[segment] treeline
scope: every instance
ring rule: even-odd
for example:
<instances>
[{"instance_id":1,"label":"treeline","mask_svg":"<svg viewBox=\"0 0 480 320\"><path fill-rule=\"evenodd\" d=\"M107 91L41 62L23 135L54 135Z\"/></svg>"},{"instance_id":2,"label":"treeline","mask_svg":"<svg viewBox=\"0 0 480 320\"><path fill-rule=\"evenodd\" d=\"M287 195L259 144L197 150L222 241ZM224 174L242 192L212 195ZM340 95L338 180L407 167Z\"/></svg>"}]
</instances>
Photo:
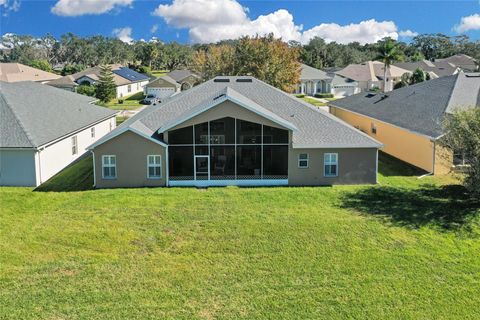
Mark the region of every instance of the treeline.
<instances>
[{"instance_id":1,"label":"treeline","mask_svg":"<svg viewBox=\"0 0 480 320\"><path fill-rule=\"evenodd\" d=\"M201 44L197 45L181 44L175 42L165 43L161 41L137 41L131 44L125 43L117 39L101 36L79 37L69 32L58 39L48 34L40 38L29 36L7 34L2 37L1 41L2 47L0 59L4 62L18 62L36 67L48 71L61 69L64 74L72 73L91 66L116 63L133 66L141 67L142 71L165 69L169 70L186 67L192 67L199 52L209 52L213 48L237 47L241 39L224 41L214 44ZM358 63L369 60L376 60L381 42L362 45L356 42L348 44L326 43L323 39L316 37L307 44L303 45L297 42L289 42L288 47L296 51L300 60L309 65L320 69L336 67L340 68L352 63ZM414 37L410 43L398 42L403 61L416 61L424 59L432 60L442 58L461 53L480 59L480 41L472 41L466 36L451 37L441 34L429 34Z\"/></svg>"}]
</instances>

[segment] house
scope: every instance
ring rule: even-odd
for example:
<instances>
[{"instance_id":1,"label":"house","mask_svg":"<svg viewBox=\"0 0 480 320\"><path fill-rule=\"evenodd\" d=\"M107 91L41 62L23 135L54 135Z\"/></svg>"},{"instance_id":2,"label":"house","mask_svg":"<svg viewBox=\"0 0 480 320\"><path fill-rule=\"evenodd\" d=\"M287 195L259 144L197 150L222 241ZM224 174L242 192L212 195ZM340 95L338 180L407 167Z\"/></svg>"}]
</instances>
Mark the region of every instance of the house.
<instances>
[{"instance_id":1,"label":"house","mask_svg":"<svg viewBox=\"0 0 480 320\"><path fill-rule=\"evenodd\" d=\"M448 63L460 68L461 69L465 72L474 72L479 71L478 66L478 61L475 59L467 55L463 54L457 54L450 57L441 59L437 59L436 58L435 63Z\"/></svg>"},{"instance_id":2,"label":"house","mask_svg":"<svg viewBox=\"0 0 480 320\"><path fill-rule=\"evenodd\" d=\"M85 153L86 147L94 142L115 128L115 112L92 104L92 98L52 87L33 82L20 82L12 83L0 82L0 186L37 186L44 182Z\"/></svg>"},{"instance_id":3,"label":"house","mask_svg":"<svg viewBox=\"0 0 480 320\"><path fill-rule=\"evenodd\" d=\"M297 88L296 93L299 94L304 94L312 96L316 94L332 94L336 97L345 97L359 92L358 83L348 78L342 76L333 72L327 72L302 64L301 67L300 83Z\"/></svg>"},{"instance_id":4,"label":"house","mask_svg":"<svg viewBox=\"0 0 480 320\"><path fill-rule=\"evenodd\" d=\"M181 84L176 81L168 75L163 76L158 78L148 83L145 87L145 95L149 96L151 95L159 99L165 98L173 95L180 92L181 88Z\"/></svg>"},{"instance_id":5,"label":"house","mask_svg":"<svg viewBox=\"0 0 480 320\"><path fill-rule=\"evenodd\" d=\"M179 83L181 87L181 91L187 90L191 88L200 81L200 76L193 72L185 69L186 70L174 70L168 73L167 75L178 83Z\"/></svg>"},{"instance_id":6,"label":"house","mask_svg":"<svg viewBox=\"0 0 480 320\"><path fill-rule=\"evenodd\" d=\"M368 61L360 64L351 64L337 72L337 74L355 81L358 82L359 91L368 91L377 88L384 91L384 63L377 61ZM387 72L387 87L385 91L392 91L396 83L400 82L402 75L406 73L411 73L411 71L391 65Z\"/></svg>"},{"instance_id":7,"label":"house","mask_svg":"<svg viewBox=\"0 0 480 320\"><path fill-rule=\"evenodd\" d=\"M444 133L442 126L444 118L459 108L472 107L480 107L480 73L466 74L461 72L454 75L439 78L395 90L386 94L363 93L342 99L330 102L330 112L334 115L363 131L384 144L383 151L395 157L433 174L441 174L449 172L453 166L463 163L461 157L454 152L442 148L439 142Z\"/></svg>"},{"instance_id":8,"label":"house","mask_svg":"<svg viewBox=\"0 0 480 320\"><path fill-rule=\"evenodd\" d=\"M48 72L28 66L18 63L0 63L0 81L8 82L33 81L43 83L60 78L62 76L49 72Z\"/></svg>"},{"instance_id":9,"label":"house","mask_svg":"<svg viewBox=\"0 0 480 320\"><path fill-rule=\"evenodd\" d=\"M120 98L144 91L144 87L149 81L149 77L145 75L118 64L112 64L111 67L113 74L113 79L116 86L116 97ZM99 80L101 68L100 66L96 66L71 75L68 75L47 83L49 85L71 91L75 91L78 85L85 84L94 85Z\"/></svg>"},{"instance_id":10,"label":"house","mask_svg":"<svg viewBox=\"0 0 480 320\"><path fill-rule=\"evenodd\" d=\"M377 173L377 152L382 144L326 112L252 77L217 77L174 96L160 104L149 106L125 122L113 131L89 147L92 152L95 175L95 188L162 186L217 186L236 185L240 186L370 184L376 183Z\"/></svg>"},{"instance_id":11,"label":"house","mask_svg":"<svg viewBox=\"0 0 480 320\"><path fill-rule=\"evenodd\" d=\"M395 63L394 66L413 72L418 68L422 69L425 72L429 74L431 79L435 79L440 77L453 75L459 72L460 68L452 64L447 62L437 61L433 62L428 60L423 60L415 62L405 62Z\"/></svg>"}]
</instances>

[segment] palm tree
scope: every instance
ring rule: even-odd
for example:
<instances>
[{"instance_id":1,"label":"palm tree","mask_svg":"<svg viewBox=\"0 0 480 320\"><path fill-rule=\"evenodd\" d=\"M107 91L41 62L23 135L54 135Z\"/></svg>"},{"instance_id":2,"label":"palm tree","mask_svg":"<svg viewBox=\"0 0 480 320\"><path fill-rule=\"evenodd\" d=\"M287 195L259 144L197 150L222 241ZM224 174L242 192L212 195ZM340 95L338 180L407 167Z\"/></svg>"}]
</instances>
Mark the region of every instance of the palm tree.
<instances>
[{"instance_id":1,"label":"palm tree","mask_svg":"<svg viewBox=\"0 0 480 320\"><path fill-rule=\"evenodd\" d=\"M378 55L376 59L382 61L384 64L384 93L387 89L387 73L393 63L397 61L401 58L403 54L401 50L396 41L390 38L385 38L380 44L378 51Z\"/></svg>"}]
</instances>

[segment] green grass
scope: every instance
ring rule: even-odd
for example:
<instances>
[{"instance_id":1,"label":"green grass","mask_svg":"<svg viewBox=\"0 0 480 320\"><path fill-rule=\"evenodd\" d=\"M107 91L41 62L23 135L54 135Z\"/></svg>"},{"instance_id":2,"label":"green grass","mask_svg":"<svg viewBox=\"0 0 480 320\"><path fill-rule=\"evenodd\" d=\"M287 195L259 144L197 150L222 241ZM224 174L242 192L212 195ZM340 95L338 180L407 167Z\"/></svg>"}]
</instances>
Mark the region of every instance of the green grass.
<instances>
[{"instance_id":1,"label":"green grass","mask_svg":"<svg viewBox=\"0 0 480 320\"><path fill-rule=\"evenodd\" d=\"M300 98L307 102L318 107L323 106L327 106L327 103L324 103L310 97L306 96L302 98Z\"/></svg>"},{"instance_id":2,"label":"green grass","mask_svg":"<svg viewBox=\"0 0 480 320\"><path fill-rule=\"evenodd\" d=\"M111 101L103 105L113 110L135 110L143 106L145 106L139 102L144 99L144 95L143 92L138 92L138 93L125 97L118 99L114 99ZM119 103L119 100L123 100L123 103Z\"/></svg>"},{"instance_id":3,"label":"green grass","mask_svg":"<svg viewBox=\"0 0 480 320\"><path fill-rule=\"evenodd\" d=\"M376 186L345 186L310 188L161 188L98 190L70 192L34 192L29 188L0 188L0 319L344 319L478 319L480 315L480 234L479 204L468 199L461 186L445 184L456 182L450 177L417 179L418 171L382 156L380 167L380 184ZM51 182L50 186L66 187L65 180L74 180L89 172L87 158Z\"/></svg>"},{"instance_id":4,"label":"green grass","mask_svg":"<svg viewBox=\"0 0 480 320\"><path fill-rule=\"evenodd\" d=\"M128 117L124 116L117 116L116 119L116 125L118 126L128 119Z\"/></svg>"},{"instance_id":5,"label":"green grass","mask_svg":"<svg viewBox=\"0 0 480 320\"><path fill-rule=\"evenodd\" d=\"M168 73L170 72L167 70L152 70L151 74L156 77L160 77L167 74Z\"/></svg>"}]
</instances>

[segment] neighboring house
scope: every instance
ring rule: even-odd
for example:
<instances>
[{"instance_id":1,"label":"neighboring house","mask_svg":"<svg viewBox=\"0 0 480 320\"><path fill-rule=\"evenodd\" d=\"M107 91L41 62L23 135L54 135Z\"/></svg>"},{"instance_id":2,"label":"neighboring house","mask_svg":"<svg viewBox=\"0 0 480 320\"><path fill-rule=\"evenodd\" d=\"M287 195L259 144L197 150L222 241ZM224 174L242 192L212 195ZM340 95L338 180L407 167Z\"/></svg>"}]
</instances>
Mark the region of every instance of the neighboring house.
<instances>
[{"instance_id":1,"label":"neighboring house","mask_svg":"<svg viewBox=\"0 0 480 320\"><path fill-rule=\"evenodd\" d=\"M60 78L62 77L58 75L18 63L0 63L0 81L8 82L33 81L43 83Z\"/></svg>"},{"instance_id":2,"label":"neighboring house","mask_svg":"<svg viewBox=\"0 0 480 320\"><path fill-rule=\"evenodd\" d=\"M336 72L337 74L355 81L358 82L359 89L362 91L368 91L377 88L383 91L384 89L384 63L377 61L368 61L360 64L351 64L344 68ZM406 73L411 73L411 71L391 65L387 72L387 87L385 91L392 91L396 83L400 82L402 75Z\"/></svg>"},{"instance_id":3,"label":"neighboring house","mask_svg":"<svg viewBox=\"0 0 480 320\"><path fill-rule=\"evenodd\" d=\"M22 82L12 83L0 82L0 186L37 186L44 182L85 153L86 147L94 142L115 128L115 112L92 104L92 98L32 82Z\"/></svg>"},{"instance_id":4,"label":"neighboring house","mask_svg":"<svg viewBox=\"0 0 480 320\"><path fill-rule=\"evenodd\" d=\"M412 72L419 68L425 72L429 74L431 79L435 79L440 77L453 75L459 72L461 69L452 64L447 62L441 62L437 61L433 62L428 60L423 60L416 62L407 62L395 63L394 66L411 71Z\"/></svg>"},{"instance_id":5,"label":"neighboring house","mask_svg":"<svg viewBox=\"0 0 480 320\"><path fill-rule=\"evenodd\" d=\"M174 70L170 72L166 75L168 76L177 82L181 87L181 91L187 90L191 88L199 82L200 78L200 76L189 70Z\"/></svg>"},{"instance_id":6,"label":"neighboring house","mask_svg":"<svg viewBox=\"0 0 480 320\"><path fill-rule=\"evenodd\" d=\"M112 132L89 147L93 155L96 188L159 186L214 186L237 185L263 186L270 185L320 185L377 183L377 153L382 144L326 112L252 77L217 77L174 96L160 104L149 106L125 122Z\"/></svg>"},{"instance_id":7,"label":"neighboring house","mask_svg":"<svg viewBox=\"0 0 480 320\"><path fill-rule=\"evenodd\" d=\"M327 72L302 64L301 67L300 83L297 88L296 93L301 94L312 95L325 93L332 94L336 97L343 97L355 94L359 92L358 83L353 80L331 72Z\"/></svg>"},{"instance_id":8,"label":"neighboring house","mask_svg":"<svg viewBox=\"0 0 480 320\"><path fill-rule=\"evenodd\" d=\"M430 173L441 174L449 172L453 166L463 163L461 157L453 152L446 150L440 146L439 140L444 134L442 123L444 118L459 108L474 107L480 107L480 73L466 74L462 72L455 75L435 79L395 90L386 94L363 93L343 99L337 100L329 103L331 113L380 141L384 144L383 151Z\"/></svg>"},{"instance_id":9,"label":"neighboring house","mask_svg":"<svg viewBox=\"0 0 480 320\"><path fill-rule=\"evenodd\" d=\"M465 72L474 72L479 71L478 69L478 65L476 59L464 54L458 54L447 58L440 59L436 59L434 63L448 63L460 68Z\"/></svg>"},{"instance_id":10,"label":"neighboring house","mask_svg":"<svg viewBox=\"0 0 480 320\"><path fill-rule=\"evenodd\" d=\"M152 95L157 98L160 99L168 97L180 92L181 88L181 84L177 82L172 78L167 75L158 78L148 83L145 87L145 93L147 96Z\"/></svg>"},{"instance_id":11,"label":"neighboring house","mask_svg":"<svg viewBox=\"0 0 480 320\"><path fill-rule=\"evenodd\" d=\"M120 98L144 91L144 87L149 83L149 77L145 75L118 64L109 65L112 69L114 82L116 86L116 97ZM95 85L99 79L101 68L100 66L96 66L71 75L68 75L47 83L49 85L71 91L75 91L77 86L83 84Z\"/></svg>"}]
</instances>

